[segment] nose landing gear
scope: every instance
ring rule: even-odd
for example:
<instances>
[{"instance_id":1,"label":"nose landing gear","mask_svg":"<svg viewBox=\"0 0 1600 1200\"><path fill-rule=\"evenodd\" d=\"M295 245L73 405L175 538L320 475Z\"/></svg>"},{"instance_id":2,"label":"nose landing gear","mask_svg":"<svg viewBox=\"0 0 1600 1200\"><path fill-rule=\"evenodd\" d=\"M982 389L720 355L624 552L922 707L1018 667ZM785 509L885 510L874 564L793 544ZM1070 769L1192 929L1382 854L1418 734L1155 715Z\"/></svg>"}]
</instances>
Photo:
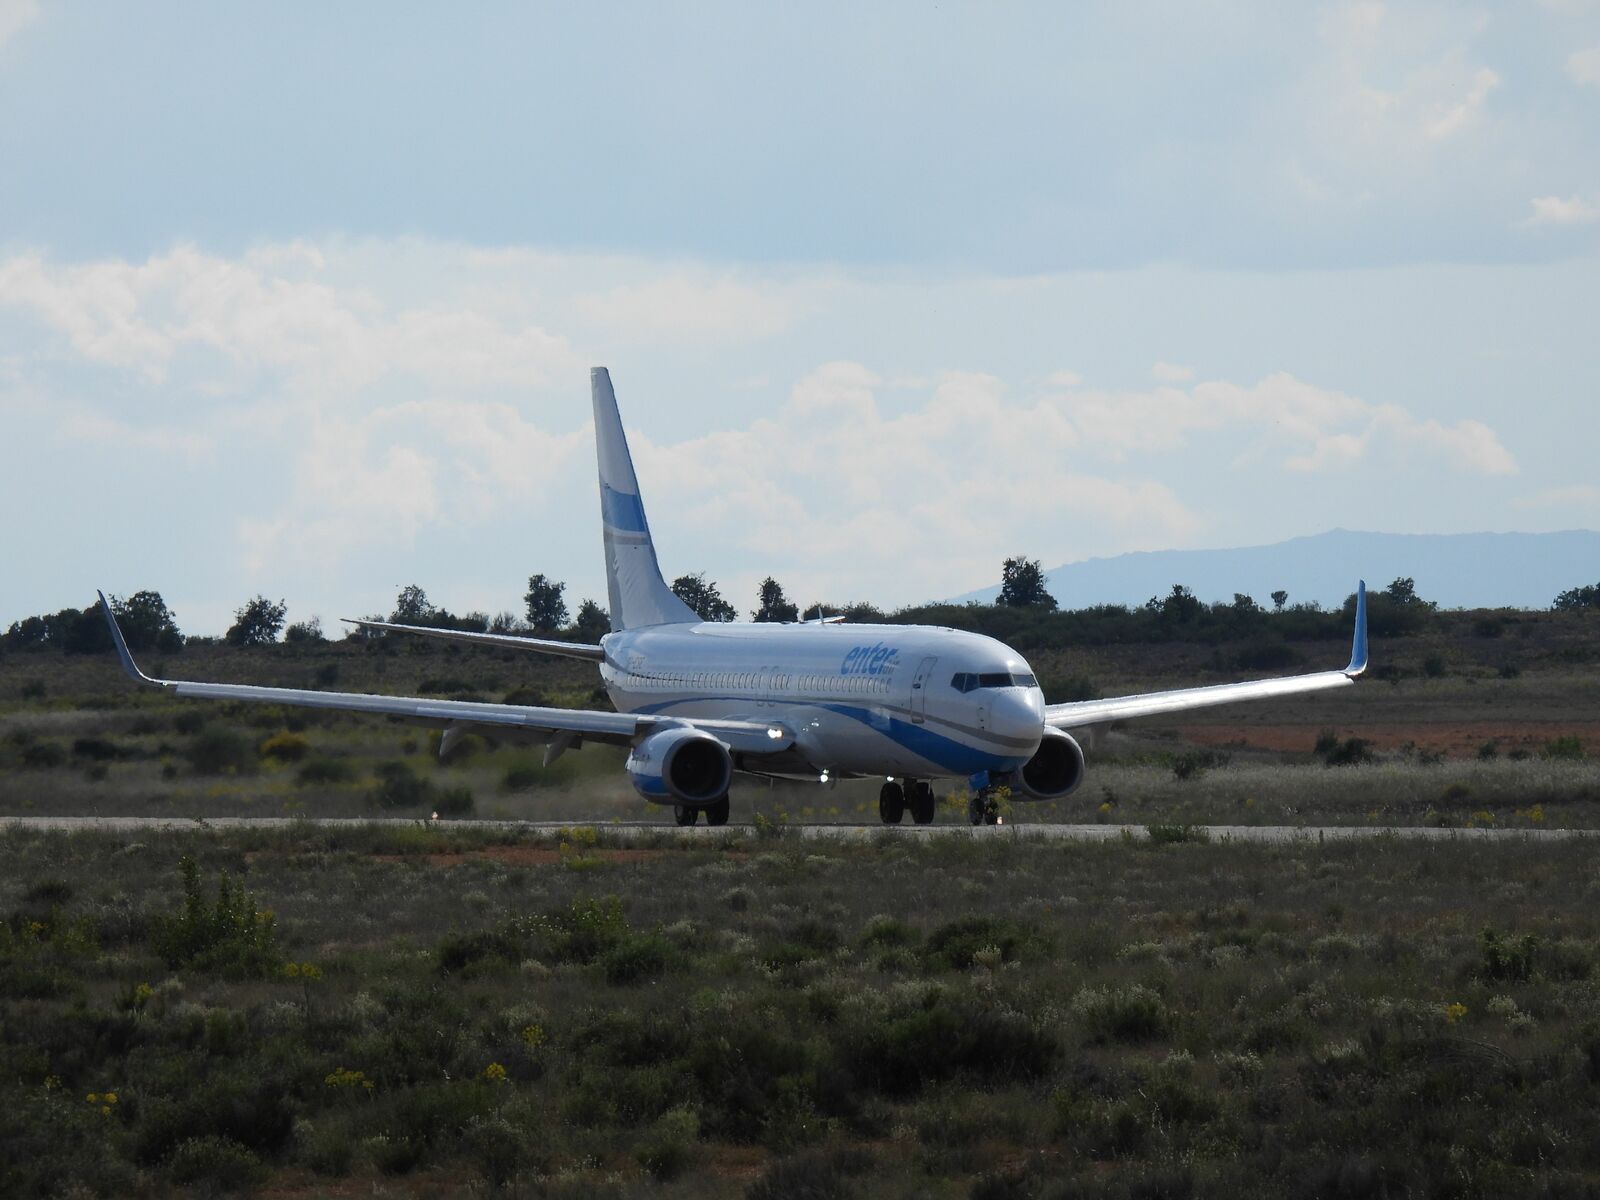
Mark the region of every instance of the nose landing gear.
<instances>
[{"instance_id":1,"label":"nose landing gear","mask_svg":"<svg viewBox=\"0 0 1600 1200\"><path fill-rule=\"evenodd\" d=\"M984 824L993 825L998 824L1000 815L998 803L991 789L978 790L969 801L968 810L968 818L971 825L976 826Z\"/></svg>"},{"instance_id":2,"label":"nose landing gear","mask_svg":"<svg viewBox=\"0 0 1600 1200\"><path fill-rule=\"evenodd\" d=\"M930 824L934 819L936 804L931 785L925 781L906 780L903 785L895 781L887 781L880 790L879 803L880 818L884 824L900 824L906 811L909 810L915 823L921 825Z\"/></svg>"}]
</instances>

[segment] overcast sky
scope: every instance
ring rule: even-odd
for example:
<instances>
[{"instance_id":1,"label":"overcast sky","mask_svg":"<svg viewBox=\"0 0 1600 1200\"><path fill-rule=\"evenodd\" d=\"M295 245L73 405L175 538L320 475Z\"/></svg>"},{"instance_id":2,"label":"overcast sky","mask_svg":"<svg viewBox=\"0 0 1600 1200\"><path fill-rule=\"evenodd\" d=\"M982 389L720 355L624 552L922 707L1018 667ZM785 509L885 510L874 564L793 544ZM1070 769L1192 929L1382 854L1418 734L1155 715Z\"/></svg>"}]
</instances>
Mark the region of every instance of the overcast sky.
<instances>
[{"instance_id":1,"label":"overcast sky","mask_svg":"<svg viewBox=\"0 0 1600 1200\"><path fill-rule=\"evenodd\" d=\"M660 5L128 4L0 0L0 593L0 624L111 592L160 589L188 632L219 632L251 594L287 599L292 620L384 612L412 581L453 611L517 609L530 572L566 580L571 601L604 595L586 368L611 366L664 569L707 572L746 615L762 575L774 573L796 600L914 602L983 587L1015 552L1055 564L1128 550L1258 544L1338 526L1410 533L1600 527L1600 4L1571 0L1486 5L1253 3Z\"/></svg>"}]
</instances>

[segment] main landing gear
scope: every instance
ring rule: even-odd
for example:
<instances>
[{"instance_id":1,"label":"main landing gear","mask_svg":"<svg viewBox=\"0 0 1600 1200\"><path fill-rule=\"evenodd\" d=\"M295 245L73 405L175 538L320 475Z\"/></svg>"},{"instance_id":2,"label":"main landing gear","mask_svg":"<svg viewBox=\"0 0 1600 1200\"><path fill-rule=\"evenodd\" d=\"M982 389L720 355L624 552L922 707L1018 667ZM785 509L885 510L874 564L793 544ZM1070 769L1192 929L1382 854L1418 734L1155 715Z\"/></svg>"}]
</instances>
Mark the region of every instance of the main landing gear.
<instances>
[{"instance_id":1,"label":"main landing gear","mask_svg":"<svg viewBox=\"0 0 1600 1200\"><path fill-rule=\"evenodd\" d=\"M708 826L726 826L730 816L730 799L725 795L703 808L697 806L679 805L674 806L673 811L676 824L684 827L696 825L703 810Z\"/></svg>"},{"instance_id":2,"label":"main landing gear","mask_svg":"<svg viewBox=\"0 0 1600 1200\"><path fill-rule=\"evenodd\" d=\"M921 825L931 824L935 813L935 799L931 785L925 781L907 780L902 784L892 780L885 783L880 790L879 803L880 819L886 824L901 824L904 813L909 810L915 823Z\"/></svg>"}]
</instances>

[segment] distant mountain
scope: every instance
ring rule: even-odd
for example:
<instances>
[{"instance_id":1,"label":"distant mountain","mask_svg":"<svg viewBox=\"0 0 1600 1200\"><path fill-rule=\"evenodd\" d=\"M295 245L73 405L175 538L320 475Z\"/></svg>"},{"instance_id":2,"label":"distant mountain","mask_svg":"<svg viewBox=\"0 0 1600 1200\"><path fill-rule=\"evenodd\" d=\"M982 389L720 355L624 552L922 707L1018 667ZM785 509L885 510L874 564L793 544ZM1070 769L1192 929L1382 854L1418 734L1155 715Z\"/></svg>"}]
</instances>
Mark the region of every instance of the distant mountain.
<instances>
[{"instance_id":1,"label":"distant mountain","mask_svg":"<svg viewBox=\"0 0 1600 1200\"><path fill-rule=\"evenodd\" d=\"M1338 529L1270 545L1235 549L1144 552L1084 560L1047 571L1050 592L1064 609L1100 604L1137 605L1181 582L1205 602L1230 600L1236 591L1251 595L1264 607L1271 607L1271 591L1288 591L1290 604L1315 601L1329 607L1342 603L1362 577L1376 590L1402 575L1414 578L1418 595L1445 608L1547 608L1560 590L1600 582L1600 531L1423 535L1356 532ZM955 599L992 602L999 584Z\"/></svg>"}]
</instances>

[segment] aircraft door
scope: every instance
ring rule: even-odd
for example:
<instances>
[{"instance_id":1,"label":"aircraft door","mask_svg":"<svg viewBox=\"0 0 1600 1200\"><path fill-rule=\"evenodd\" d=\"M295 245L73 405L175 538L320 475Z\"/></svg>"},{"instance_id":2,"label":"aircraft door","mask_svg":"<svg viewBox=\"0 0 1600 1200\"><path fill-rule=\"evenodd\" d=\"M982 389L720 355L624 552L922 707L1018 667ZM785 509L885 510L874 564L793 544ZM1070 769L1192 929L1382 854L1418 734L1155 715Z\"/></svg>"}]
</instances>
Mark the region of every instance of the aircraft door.
<instances>
[{"instance_id":1,"label":"aircraft door","mask_svg":"<svg viewBox=\"0 0 1600 1200\"><path fill-rule=\"evenodd\" d=\"M921 661L912 680L910 692L910 706L913 724L922 724L925 720L926 698L932 670L936 661L936 657L927 657Z\"/></svg>"}]
</instances>

